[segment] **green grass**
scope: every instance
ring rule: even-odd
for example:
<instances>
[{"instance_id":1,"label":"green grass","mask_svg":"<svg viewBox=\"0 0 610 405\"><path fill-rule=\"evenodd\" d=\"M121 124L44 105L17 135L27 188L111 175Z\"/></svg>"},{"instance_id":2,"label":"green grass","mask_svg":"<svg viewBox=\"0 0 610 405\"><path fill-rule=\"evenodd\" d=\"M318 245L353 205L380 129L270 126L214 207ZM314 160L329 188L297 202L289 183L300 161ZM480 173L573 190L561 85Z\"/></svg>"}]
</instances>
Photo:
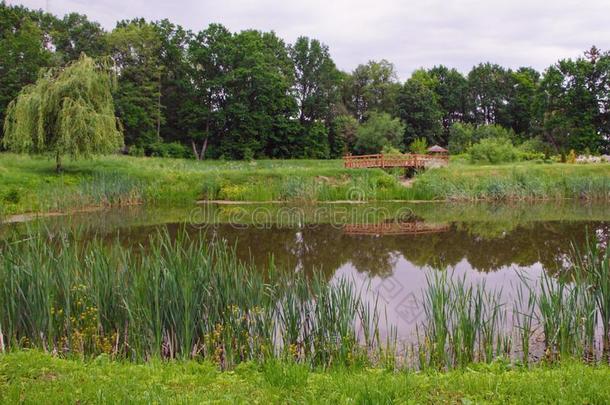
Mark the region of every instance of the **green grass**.
<instances>
[{"instance_id":1,"label":"green grass","mask_svg":"<svg viewBox=\"0 0 610 405\"><path fill-rule=\"evenodd\" d=\"M474 200L519 200L572 198L590 200L608 200L610 196L610 164L589 165L581 164L542 164L526 162L500 165L471 165L455 163L446 168L429 171L420 176L414 186L415 194L425 195L432 199L469 201Z\"/></svg>"},{"instance_id":2,"label":"green grass","mask_svg":"<svg viewBox=\"0 0 610 405\"><path fill-rule=\"evenodd\" d=\"M520 163L494 166L470 165L454 162L449 167L429 170L417 176L413 187L407 188L400 183L399 171L385 172L380 169L344 169L340 160L263 160L251 162L239 161L206 161L118 156L101 157L89 160L66 161L64 173L56 174L51 159L2 153L0 157L0 211L5 214L48 211L64 211L97 207L139 204L169 205L188 204L200 199L242 201L326 201L361 200L372 201L395 200L513 200L574 198L608 200L610 193L610 164L584 165Z\"/></svg>"},{"instance_id":3,"label":"green grass","mask_svg":"<svg viewBox=\"0 0 610 405\"><path fill-rule=\"evenodd\" d=\"M386 404L395 403L482 403L566 404L581 403L601 404L610 401L610 366L590 366L575 362L566 361L558 366L538 366L531 369L514 368L502 363L474 366L468 369L444 373L432 372L420 373L390 372L378 369L342 369L323 371L312 371L302 366L284 363L261 365L246 363L231 372L221 372L211 364L191 361L153 362L142 365L108 361L104 356L91 361L59 359L35 350L0 355L0 402L33 404L94 403L330 403Z\"/></svg>"},{"instance_id":4,"label":"green grass","mask_svg":"<svg viewBox=\"0 0 610 405\"><path fill-rule=\"evenodd\" d=\"M123 205L142 203L160 205L190 204L199 199L215 199L239 201L324 201L368 199L377 200L413 198L412 191L402 186L396 177L379 170L349 170L342 167L341 161L317 160L264 160L252 162L236 161L202 161L160 158L138 158L123 156L102 157L89 160L71 161L66 162L64 172L59 174L54 173L52 161L44 158L1 153L0 158L0 203L4 214L49 211L62 211L100 206Z\"/></svg>"}]
</instances>

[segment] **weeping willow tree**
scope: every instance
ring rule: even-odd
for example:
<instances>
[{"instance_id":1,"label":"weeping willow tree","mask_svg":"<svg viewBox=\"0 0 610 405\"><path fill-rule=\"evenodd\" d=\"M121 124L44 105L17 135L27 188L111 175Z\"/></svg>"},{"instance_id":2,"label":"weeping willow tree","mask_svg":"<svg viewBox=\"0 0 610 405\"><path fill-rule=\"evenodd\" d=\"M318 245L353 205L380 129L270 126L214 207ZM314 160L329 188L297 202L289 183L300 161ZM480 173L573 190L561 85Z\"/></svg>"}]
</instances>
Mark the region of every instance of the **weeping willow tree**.
<instances>
[{"instance_id":1,"label":"weeping willow tree","mask_svg":"<svg viewBox=\"0 0 610 405\"><path fill-rule=\"evenodd\" d=\"M119 121L115 116L112 90L116 80L108 63L97 62L83 54L78 60L63 68L50 69L41 73L36 83L23 88L17 97L8 106L5 119L3 144L6 149L20 153L48 154L56 158L57 171L61 170L62 157L68 155L74 158L88 157L94 154L104 154L116 151L123 145L123 135Z\"/></svg>"}]
</instances>

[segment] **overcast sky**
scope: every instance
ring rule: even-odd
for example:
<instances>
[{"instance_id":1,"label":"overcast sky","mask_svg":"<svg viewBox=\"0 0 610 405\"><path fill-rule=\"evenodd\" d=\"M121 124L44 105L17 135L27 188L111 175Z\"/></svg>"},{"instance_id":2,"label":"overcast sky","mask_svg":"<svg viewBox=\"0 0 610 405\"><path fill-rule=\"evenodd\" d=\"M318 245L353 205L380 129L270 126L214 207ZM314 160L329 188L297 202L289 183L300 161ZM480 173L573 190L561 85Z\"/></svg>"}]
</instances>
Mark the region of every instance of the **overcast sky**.
<instances>
[{"instance_id":1,"label":"overcast sky","mask_svg":"<svg viewBox=\"0 0 610 405\"><path fill-rule=\"evenodd\" d=\"M290 44L300 35L315 37L328 45L339 68L350 71L360 63L384 58L394 63L401 78L406 79L414 69L442 64L467 72L474 65L483 61L491 61L508 67L531 66L541 70L561 58L578 56L593 44L605 50L610 49L610 0L369 0L317 0L311 1L273 0L43 0L8 0L8 4L22 4L31 8L47 9L58 16L73 11L85 14L108 29L112 28L117 20L144 17L149 20L168 19L196 32L212 22L222 23L233 31L250 28L273 30Z\"/></svg>"}]
</instances>

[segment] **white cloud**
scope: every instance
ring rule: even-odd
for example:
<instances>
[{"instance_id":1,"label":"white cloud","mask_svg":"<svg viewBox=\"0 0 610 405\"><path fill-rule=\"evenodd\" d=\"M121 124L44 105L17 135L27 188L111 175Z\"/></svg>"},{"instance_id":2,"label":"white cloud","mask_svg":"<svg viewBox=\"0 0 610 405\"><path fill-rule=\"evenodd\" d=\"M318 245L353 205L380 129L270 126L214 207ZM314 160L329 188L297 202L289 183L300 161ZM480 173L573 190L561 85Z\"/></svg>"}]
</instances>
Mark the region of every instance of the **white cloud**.
<instances>
[{"instance_id":1,"label":"white cloud","mask_svg":"<svg viewBox=\"0 0 610 405\"><path fill-rule=\"evenodd\" d=\"M610 49L610 25L606 21L610 11L610 2L606 0L557 0L553 2L546 0L351 0L314 0L310 1L278 0L227 0L223 1L195 0L96 0L8 0L10 4L19 3L29 7L45 9L48 2L50 11L59 15L72 11L86 14L110 30L117 20L139 17L155 20L166 18L195 31L202 29L212 22L219 22L234 31L250 28L273 30L290 43L300 35L315 37L328 44L338 66L347 71L371 59L386 58L396 65L400 76L404 79L416 68L444 64L466 72L475 64L486 61L496 62L508 67L531 66L541 70L561 58L577 56L594 44L603 49Z\"/></svg>"}]
</instances>

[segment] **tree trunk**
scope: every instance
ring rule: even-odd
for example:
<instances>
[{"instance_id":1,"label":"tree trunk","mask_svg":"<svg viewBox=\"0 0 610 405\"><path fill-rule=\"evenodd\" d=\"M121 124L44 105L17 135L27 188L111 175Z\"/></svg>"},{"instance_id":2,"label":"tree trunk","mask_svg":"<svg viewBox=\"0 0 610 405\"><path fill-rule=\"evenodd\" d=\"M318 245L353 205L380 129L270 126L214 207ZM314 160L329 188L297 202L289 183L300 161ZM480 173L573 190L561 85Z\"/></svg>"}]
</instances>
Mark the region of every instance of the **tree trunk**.
<instances>
[{"instance_id":1,"label":"tree trunk","mask_svg":"<svg viewBox=\"0 0 610 405\"><path fill-rule=\"evenodd\" d=\"M207 149L208 143L208 137L206 137L200 153L200 160L204 160L205 158L205 153Z\"/></svg>"},{"instance_id":2,"label":"tree trunk","mask_svg":"<svg viewBox=\"0 0 610 405\"><path fill-rule=\"evenodd\" d=\"M161 122L160 124L161 118L161 74L159 71L158 86L158 92L157 119L157 138L160 139L160 128Z\"/></svg>"},{"instance_id":3,"label":"tree trunk","mask_svg":"<svg viewBox=\"0 0 610 405\"><path fill-rule=\"evenodd\" d=\"M197 160L201 160L199 154L197 150L197 148L196 144L194 140L192 140L192 149L195 156Z\"/></svg>"},{"instance_id":4,"label":"tree trunk","mask_svg":"<svg viewBox=\"0 0 610 405\"><path fill-rule=\"evenodd\" d=\"M195 156L197 160L204 160L205 156L205 153L207 149L208 143L208 138L206 137L200 151L197 150L197 146L195 141L193 139L192 142L192 149Z\"/></svg>"},{"instance_id":5,"label":"tree trunk","mask_svg":"<svg viewBox=\"0 0 610 405\"><path fill-rule=\"evenodd\" d=\"M5 348L3 332L2 330L1 323L0 325L0 353L4 353L5 352Z\"/></svg>"},{"instance_id":6,"label":"tree trunk","mask_svg":"<svg viewBox=\"0 0 610 405\"><path fill-rule=\"evenodd\" d=\"M57 153L56 156L56 172L59 173L62 171L61 157L59 153Z\"/></svg>"}]
</instances>

